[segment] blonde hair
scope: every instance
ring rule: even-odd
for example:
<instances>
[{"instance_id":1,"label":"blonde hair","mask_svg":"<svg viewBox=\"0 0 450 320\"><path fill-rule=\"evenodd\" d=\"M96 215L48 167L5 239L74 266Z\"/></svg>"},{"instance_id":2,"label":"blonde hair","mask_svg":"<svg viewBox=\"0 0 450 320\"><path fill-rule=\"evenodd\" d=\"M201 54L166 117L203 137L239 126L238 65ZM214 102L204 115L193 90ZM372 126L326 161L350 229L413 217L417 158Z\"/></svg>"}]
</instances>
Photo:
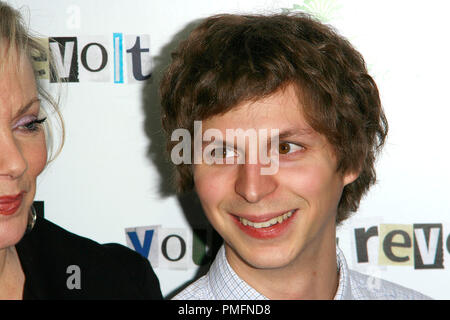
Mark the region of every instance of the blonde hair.
<instances>
[{"instance_id":1,"label":"blonde hair","mask_svg":"<svg viewBox=\"0 0 450 320\"><path fill-rule=\"evenodd\" d=\"M21 13L4 2L0 1L0 43L3 44L2 53L0 60L0 72L5 65L10 65L14 58L21 55L25 55L33 67L33 60L37 57L44 57L48 60L50 75L53 81L60 82L54 61L48 49L39 42L38 38L33 36L24 22ZM48 163L55 159L61 151L64 144L65 134L64 122L59 107L60 96L58 93L55 98L50 92L43 87L43 83L38 80L38 74L35 72L36 83L38 94L41 99L42 111L48 119L44 124L47 145L48 157ZM52 129L57 126L60 128L60 141L55 153L54 151L54 135ZM44 107L47 103L49 108Z\"/></svg>"}]
</instances>

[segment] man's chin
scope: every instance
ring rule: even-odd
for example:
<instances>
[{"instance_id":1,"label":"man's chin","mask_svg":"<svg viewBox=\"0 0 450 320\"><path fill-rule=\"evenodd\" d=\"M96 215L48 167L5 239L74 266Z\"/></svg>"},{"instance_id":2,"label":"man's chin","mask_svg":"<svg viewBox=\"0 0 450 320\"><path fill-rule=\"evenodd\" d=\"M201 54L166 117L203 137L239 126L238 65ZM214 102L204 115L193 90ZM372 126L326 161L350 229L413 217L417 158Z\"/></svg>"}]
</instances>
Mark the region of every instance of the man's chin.
<instances>
[{"instance_id":1,"label":"man's chin","mask_svg":"<svg viewBox=\"0 0 450 320\"><path fill-rule=\"evenodd\" d=\"M252 268L261 270L264 269L270 270L271 269L278 269L283 268L291 264L295 257L293 257L291 250L284 250L281 248L274 246L275 247L261 248L252 248L238 249L237 252L234 248L233 251L238 253L236 258L243 263Z\"/></svg>"}]
</instances>

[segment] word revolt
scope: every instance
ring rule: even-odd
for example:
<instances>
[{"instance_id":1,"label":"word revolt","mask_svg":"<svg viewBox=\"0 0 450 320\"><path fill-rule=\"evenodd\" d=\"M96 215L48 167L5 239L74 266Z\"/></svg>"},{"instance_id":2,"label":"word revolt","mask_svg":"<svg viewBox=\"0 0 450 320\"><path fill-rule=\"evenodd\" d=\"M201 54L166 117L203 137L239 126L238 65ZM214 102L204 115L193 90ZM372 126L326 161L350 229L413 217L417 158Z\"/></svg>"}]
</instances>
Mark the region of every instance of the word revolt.
<instances>
[{"instance_id":1,"label":"word revolt","mask_svg":"<svg viewBox=\"0 0 450 320\"><path fill-rule=\"evenodd\" d=\"M382 224L363 227L356 227L350 228L350 238L356 251L356 263L374 265L392 265L410 267L417 269L445 269L444 260L445 249L450 254L450 235L444 236L444 227L440 222L432 224ZM190 229L186 228L164 228L158 225L128 228L125 230L127 246L139 253L149 260L153 267L173 269L192 269L210 262L214 257L215 253L222 243L222 239L212 228L208 227Z\"/></svg>"},{"instance_id":2,"label":"word revolt","mask_svg":"<svg viewBox=\"0 0 450 320\"><path fill-rule=\"evenodd\" d=\"M120 33L113 33L112 36L84 36L40 38L36 39L43 47L49 50L44 54L33 54L33 63L39 79L46 79L52 82L56 82L56 76L50 72L48 56L52 55L60 80L67 82L96 82L133 83L147 80L151 75L151 63L149 35L124 35Z\"/></svg>"},{"instance_id":3,"label":"word revolt","mask_svg":"<svg viewBox=\"0 0 450 320\"><path fill-rule=\"evenodd\" d=\"M221 237L211 228L195 228L192 230L184 228L164 228L157 225L151 226L129 228L125 229L127 246L139 253L150 261L152 267L156 267L172 269L192 269L211 262L213 256L222 243Z\"/></svg>"},{"instance_id":4,"label":"word revolt","mask_svg":"<svg viewBox=\"0 0 450 320\"><path fill-rule=\"evenodd\" d=\"M415 269L440 269L444 268L444 257L443 228L442 224L415 224L411 225L395 224L382 224L365 228L354 228L354 236L357 260L358 263L368 263L370 255L368 249L368 244L369 240L378 238L378 265L393 265L414 266ZM447 251L450 252L450 235L446 240Z\"/></svg>"}]
</instances>

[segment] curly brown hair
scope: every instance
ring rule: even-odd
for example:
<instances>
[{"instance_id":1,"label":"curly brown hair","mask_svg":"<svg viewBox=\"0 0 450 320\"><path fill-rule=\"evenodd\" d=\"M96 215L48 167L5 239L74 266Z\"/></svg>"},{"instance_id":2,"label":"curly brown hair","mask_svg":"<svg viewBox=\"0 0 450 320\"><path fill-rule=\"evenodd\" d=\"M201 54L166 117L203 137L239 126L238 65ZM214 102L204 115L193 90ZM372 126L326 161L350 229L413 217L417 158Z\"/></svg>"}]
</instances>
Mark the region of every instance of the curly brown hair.
<instances>
[{"instance_id":1,"label":"curly brown hair","mask_svg":"<svg viewBox=\"0 0 450 320\"><path fill-rule=\"evenodd\" d=\"M382 108L377 87L367 70L363 57L350 43L332 28L303 13L289 14L261 15L216 15L206 19L192 31L187 40L183 41L172 55L172 62L164 74L160 87L162 110L162 125L167 134L167 147L170 153L175 144L170 139L171 133L178 128L188 129L192 134L194 120L202 120L225 113L243 101L256 100L266 97L286 85L294 84L300 92L306 119L314 130L324 135L333 147L338 161L337 172L359 172L358 178L344 188L338 208L336 220L338 224L358 209L361 198L376 181L375 160L385 141L388 129L387 121ZM194 188L191 164L181 164L176 167L176 183L180 193Z\"/></svg>"}]
</instances>

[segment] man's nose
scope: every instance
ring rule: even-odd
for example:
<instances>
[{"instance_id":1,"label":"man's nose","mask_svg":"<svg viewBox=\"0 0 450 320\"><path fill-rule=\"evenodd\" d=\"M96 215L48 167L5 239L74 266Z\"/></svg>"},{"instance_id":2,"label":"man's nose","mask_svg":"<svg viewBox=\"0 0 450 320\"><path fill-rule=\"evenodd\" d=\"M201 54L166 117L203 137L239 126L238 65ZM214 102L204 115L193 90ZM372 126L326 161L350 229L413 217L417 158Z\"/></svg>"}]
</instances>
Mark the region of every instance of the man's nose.
<instances>
[{"instance_id":1,"label":"man's nose","mask_svg":"<svg viewBox=\"0 0 450 320\"><path fill-rule=\"evenodd\" d=\"M20 144L14 137L10 132L0 133L0 177L9 177L15 179L21 177L27 168L27 163L23 155Z\"/></svg>"},{"instance_id":2,"label":"man's nose","mask_svg":"<svg viewBox=\"0 0 450 320\"><path fill-rule=\"evenodd\" d=\"M235 183L235 191L247 201L251 203L255 203L261 200L265 197L273 193L276 189L278 185L274 175L261 175L261 170L262 166L259 164L243 164L239 166L239 170L237 179Z\"/></svg>"}]
</instances>

